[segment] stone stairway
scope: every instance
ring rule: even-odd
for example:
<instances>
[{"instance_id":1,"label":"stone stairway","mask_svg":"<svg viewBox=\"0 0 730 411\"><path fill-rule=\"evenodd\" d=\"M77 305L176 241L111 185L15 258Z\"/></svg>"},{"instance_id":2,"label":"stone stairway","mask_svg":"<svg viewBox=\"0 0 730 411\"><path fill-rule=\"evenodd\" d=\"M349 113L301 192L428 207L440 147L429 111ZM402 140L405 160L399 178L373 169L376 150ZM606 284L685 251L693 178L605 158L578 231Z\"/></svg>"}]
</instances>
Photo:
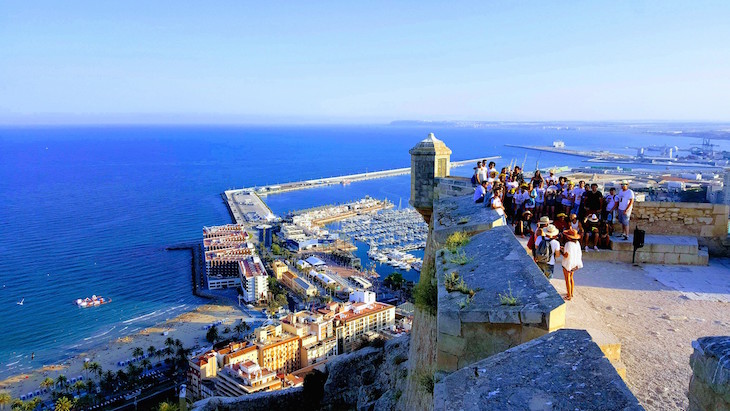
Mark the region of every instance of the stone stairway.
<instances>
[{"instance_id":1,"label":"stone stairway","mask_svg":"<svg viewBox=\"0 0 730 411\"><path fill-rule=\"evenodd\" d=\"M646 234L644 246L636 251L636 262L646 264L683 265L708 265L709 259L708 249L700 247L696 237L688 236L654 235ZM633 235L629 235L628 240L624 240L619 237L612 237L611 250L590 251L582 253L585 260L631 262L633 254Z\"/></svg>"}]
</instances>

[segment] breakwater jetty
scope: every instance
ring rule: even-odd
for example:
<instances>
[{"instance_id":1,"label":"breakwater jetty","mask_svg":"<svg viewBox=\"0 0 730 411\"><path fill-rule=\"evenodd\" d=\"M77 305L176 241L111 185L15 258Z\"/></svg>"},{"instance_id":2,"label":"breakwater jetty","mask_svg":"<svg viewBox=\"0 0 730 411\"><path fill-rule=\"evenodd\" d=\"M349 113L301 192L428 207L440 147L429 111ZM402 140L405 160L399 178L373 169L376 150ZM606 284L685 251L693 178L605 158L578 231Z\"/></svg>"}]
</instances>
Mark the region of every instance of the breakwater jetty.
<instances>
[{"instance_id":1,"label":"breakwater jetty","mask_svg":"<svg viewBox=\"0 0 730 411\"><path fill-rule=\"evenodd\" d=\"M604 150L600 151L590 150L572 150L559 147L545 146L535 146L517 145L505 144L506 147L519 148L537 151L548 152L574 156L587 158L607 160L609 159L616 160L633 160L632 156L614 153Z\"/></svg>"},{"instance_id":2,"label":"breakwater jetty","mask_svg":"<svg viewBox=\"0 0 730 411\"><path fill-rule=\"evenodd\" d=\"M262 198L268 195L277 194L293 191L339 184L347 185L353 182L410 174L412 168L408 167L339 176L257 187L251 187L238 189L226 190L222 195L233 221L237 223L252 222L269 219L273 214ZM484 160L496 160L502 156L488 156L471 159L457 161L449 163L451 167L458 167Z\"/></svg>"}]
</instances>

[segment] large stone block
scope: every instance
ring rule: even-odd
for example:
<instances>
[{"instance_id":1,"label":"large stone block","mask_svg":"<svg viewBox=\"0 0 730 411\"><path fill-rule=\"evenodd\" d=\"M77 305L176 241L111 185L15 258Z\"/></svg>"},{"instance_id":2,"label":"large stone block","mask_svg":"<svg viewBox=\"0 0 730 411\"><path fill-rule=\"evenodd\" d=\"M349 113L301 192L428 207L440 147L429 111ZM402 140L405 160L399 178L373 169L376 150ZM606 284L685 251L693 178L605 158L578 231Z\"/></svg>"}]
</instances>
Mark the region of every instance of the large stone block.
<instances>
[{"instance_id":1,"label":"large stone block","mask_svg":"<svg viewBox=\"0 0 730 411\"><path fill-rule=\"evenodd\" d=\"M434 409L447 411L470 410L552 409L557 410L587 409L594 410L641 410L642 408L616 371L584 330L561 330L543 336L470 365L446 377L436 384L434 394Z\"/></svg>"},{"instance_id":2,"label":"large stone block","mask_svg":"<svg viewBox=\"0 0 730 411\"><path fill-rule=\"evenodd\" d=\"M463 231L471 234L475 234L489 230L497 226L502 225L502 218L495 210L485 207L484 204L477 204L473 202L471 195L466 196L441 198L434 203L434 216L433 235L435 243L439 246L442 246L448 237L452 234L459 231Z\"/></svg>"}]
</instances>

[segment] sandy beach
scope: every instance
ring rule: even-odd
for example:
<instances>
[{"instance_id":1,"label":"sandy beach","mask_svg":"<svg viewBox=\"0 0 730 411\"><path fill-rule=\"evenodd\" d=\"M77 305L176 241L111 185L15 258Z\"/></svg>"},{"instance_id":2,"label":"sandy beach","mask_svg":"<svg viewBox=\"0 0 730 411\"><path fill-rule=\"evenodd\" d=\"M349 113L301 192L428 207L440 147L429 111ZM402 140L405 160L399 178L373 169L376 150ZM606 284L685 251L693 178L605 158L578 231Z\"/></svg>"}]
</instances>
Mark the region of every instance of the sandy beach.
<instances>
[{"instance_id":1,"label":"sandy beach","mask_svg":"<svg viewBox=\"0 0 730 411\"><path fill-rule=\"evenodd\" d=\"M197 349L211 345L205 339L205 326L223 320L223 325L218 327L221 334L226 324L232 327L242 318L247 318L245 314L235 307L225 305L207 304L196 308L167 321L142 330L135 334L116 339L105 345L80 354L60 364L47 365L31 372L12 376L0 382L0 390L9 392L14 398L38 390L41 382L47 377L55 378L62 374L69 379L80 376L85 375L82 368L86 358L99 363L104 371L109 370L115 371L123 367L117 366L118 362L133 358L132 351L135 347L140 347L146 351L150 345L162 350L165 346L164 342L168 337L181 340L184 347ZM157 362L157 358L152 358L153 363ZM167 335L162 334L167 331Z\"/></svg>"}]
</instances>

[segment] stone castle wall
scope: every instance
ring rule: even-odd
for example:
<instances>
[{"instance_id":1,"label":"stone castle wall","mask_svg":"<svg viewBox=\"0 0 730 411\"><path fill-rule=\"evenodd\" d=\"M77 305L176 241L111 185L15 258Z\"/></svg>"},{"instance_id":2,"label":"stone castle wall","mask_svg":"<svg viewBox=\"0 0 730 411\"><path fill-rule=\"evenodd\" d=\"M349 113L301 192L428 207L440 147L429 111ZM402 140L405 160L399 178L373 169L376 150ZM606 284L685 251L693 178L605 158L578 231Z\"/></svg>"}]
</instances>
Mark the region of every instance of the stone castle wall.
<instances>
[{"instance_id":1,"label":"stone castle wall","mask_svg":"<svg viewBox=\"0 0 730 411\"><path fill-rule=\"evenodd\" d=\"M730 256L730 251L727 240L728 236L728 215L730 211L730 207L726 205L705 203L651 202L636 202L631 218L631 231L637 226L649 234L676 235L696 237L700 246L706 247L711 255L718 256Z\"/></svg>"},{"instance_id":2,"label":"stone castle wall","mask_svg":"<svg viewBox=\"0 0 730 411\"><path fill-rule=\"evenodd\" d=\"M719 204L699 203L653 202L636 202L634 208L631 219L632 229L637 225L650 234L683 235L688 236L726 238L728 226L728 206Z\"/></svg>"}]
</instances>

